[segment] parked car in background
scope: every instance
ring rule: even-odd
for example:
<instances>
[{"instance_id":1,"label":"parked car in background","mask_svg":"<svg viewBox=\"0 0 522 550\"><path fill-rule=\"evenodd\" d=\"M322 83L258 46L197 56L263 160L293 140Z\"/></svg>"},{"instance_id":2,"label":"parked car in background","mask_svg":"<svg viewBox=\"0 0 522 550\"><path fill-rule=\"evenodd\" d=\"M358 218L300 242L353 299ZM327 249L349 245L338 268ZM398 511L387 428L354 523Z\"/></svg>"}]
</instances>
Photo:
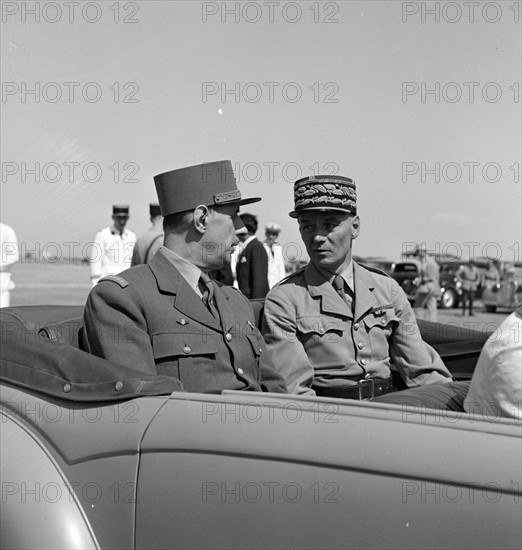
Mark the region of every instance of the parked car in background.
<instances>
[{"instance_id":1,"label":"parked car in background","mask_svg":"<svg viewBox=\"0 0 522 550\"><path fill-rule=\"evenodd\" d=\"M458 261L443 261L439 263L441 294L438 301L439 307L443 309L449 309L457 307L460 303L462 296L461 285L456 276L456 274L462 263ZM411 258L406 261L396 263L392 273L393 278L396 280L406 293L410 302L413 303L415 299L415 293L420 283L419 266L418 259ZM477 265L481 274L487 266L482 265ZM480 286L476 296L479 297L482 289Z\"/></svg>"},{"instance_id":2,"label":"parked car in background","mask_svg":"<svg viewBox=\"0 0 522 550\"><path fill-rule=\"evenodd\" d=\"M491 312L495 312L497 308L506 308L512 311L515 307L515 295L517 290L522 284L522 262L502 262L500 265L500 282L495 286L491 288L484 288L482 298L486 311Z\"/></svg>"},{"instance_id":3,"label":"parked car in background","mask_svg":"<svg viewBox=\"0 0 522 550\"><path fill-rule=\"evenodd\" d=\"M519 425L499 418L493 409L488 417L382 403L256 392L225 392L221 395L174 392L173 377L144 374L81 351L82 307L28 306L0 309L2 344L0 395L2 487L0 549L18 549L237 549L508 548L519 548L522 532L522 451ZM418 321L422 337L436 348L453 375L472 372L487 334L446 325Z\"/></svg>"}]
</instances>

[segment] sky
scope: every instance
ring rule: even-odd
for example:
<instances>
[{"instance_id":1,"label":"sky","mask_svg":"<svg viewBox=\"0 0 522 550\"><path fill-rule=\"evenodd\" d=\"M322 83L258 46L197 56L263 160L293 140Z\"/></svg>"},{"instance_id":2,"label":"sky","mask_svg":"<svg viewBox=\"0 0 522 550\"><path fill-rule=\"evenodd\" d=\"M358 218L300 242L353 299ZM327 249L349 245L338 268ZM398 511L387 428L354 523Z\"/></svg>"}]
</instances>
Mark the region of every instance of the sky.
<instances>
[{"instance_id":1,"label":"sky","mask_svg":"<svg viewBox=\"0 0 522 550\"><path fill-rule=\"evenodd\" d=\"M521 163L521 3L512 1L463 3L378 1L306 2L186 2L165 0L136 2L2 2L1 75L1 220L15 228L22 250L43 250L58 246L61 254L80 256L97 231L111 222L112 204L130 204L129 228L140 234L149 227L148 203L156 200L153 175L201 162L232 159L242 196L261 196L262 202L242 208L258 216L262 239L264 223L275 222L282 226L281 242L287 255L305 256L295 221L287 215L293 208L293 181L315 173L336 173L356 180L361 231L353 250L358 256L383 256L396 260L416 242L425 243L428 250L463 257L486 255L508 261L520 261L522 228Z\"/></svg>"}]
</instances>

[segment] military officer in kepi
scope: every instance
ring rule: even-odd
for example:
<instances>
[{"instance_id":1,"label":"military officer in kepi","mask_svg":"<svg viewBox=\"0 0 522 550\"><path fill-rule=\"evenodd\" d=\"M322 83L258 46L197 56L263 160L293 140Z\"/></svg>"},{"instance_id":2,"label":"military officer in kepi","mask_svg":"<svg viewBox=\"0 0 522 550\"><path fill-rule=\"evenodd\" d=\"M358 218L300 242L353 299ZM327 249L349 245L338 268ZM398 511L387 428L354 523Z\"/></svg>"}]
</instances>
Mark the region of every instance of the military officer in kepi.
<instances>
[{"instance_id":1,"label":"military officer in kepi","mask_svg":"<svg viewBox=\"0 0 522 550\"><path fill-rule=\"evenodd\" d=\"M393 391L391 374L392 362L408 387L452 382L451 375L435 350L422 340L412 309L405 294L394 279L378 269L358 264L352 258L352 241L359 235L360 221L357 212L356 186L352 179L340 176L318 175L297 180L294 191L295 206L290 216L298 220L300 233L310 258L306 267L284 279L269 292L265 302L263 331L270 358L285 380L290 393L356 399L369 399Z\"/></svg>"},{"instance_id":2,"label":"military officer in kepi","mask_svg":"<svg viewBox=\"0 0 522 550\"><path fill-rule=\"evenodd\" d=\"M113 205L113 212L112 216L113 224L97 232L94 241L91 245L90 252L91 282L94 287L103 276L117 274L130 267L136 238L135 233L125 228L129 218L129 205Z\"/></svg>"},{"instance_id":3,"label":"military officer in kepi","mask_svg":"<svg viewBox=\"0 0 522 550\"><path fill-rule=\"evenodd\" d=\"M160 208L159 203L149 203L150 220L153 225L142 235L138 238L134 247L131 266L148 263L163 243L163 229L162 225L163 219Z\"/></svg>"},{"instance_id":4,"label":"military officer in kepi","mask_svg":"<svg viewBox=\"0 0 522 550\"><path fill-rule=\"evenodd\" d=\"M254 314L249 301L236 289L225 286L209 278L208 272L222 267L239 241L236 233L246 231L238 214L241 205L257 202L261 198L243 198L237 187L231 161L226 160L187 167L160 174L154 178L164 223L164 244L148 264L135 266L116 276L105 277L90 292L84 314L84 344L87 352L144 372L168 375L178 380L180 391L218 393L225 389L259 391L286 392L285 383L269 362L261 333L256 329Z\"/></svg>"}]
</instances>

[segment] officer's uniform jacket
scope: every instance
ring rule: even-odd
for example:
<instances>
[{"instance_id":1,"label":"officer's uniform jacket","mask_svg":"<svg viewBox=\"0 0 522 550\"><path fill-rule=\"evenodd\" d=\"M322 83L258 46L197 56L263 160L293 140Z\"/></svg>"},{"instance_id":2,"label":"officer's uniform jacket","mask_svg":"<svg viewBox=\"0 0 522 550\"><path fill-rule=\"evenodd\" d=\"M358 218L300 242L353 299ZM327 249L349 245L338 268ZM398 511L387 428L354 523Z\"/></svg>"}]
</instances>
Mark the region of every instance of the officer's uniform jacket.
<instances>
[{"instance_id":1,"label":"officer's uniform jacket","mask_svg":"<svg viewBox=\"0 0 522 550\"><path fill-rule=\"evenodd\" d=\"M130 267L136 238L135 233L125 228L121 235L112 225L101 230L96 234L93 245L91 248L91 281L95 285L101 277L108 275L117 274Z\"/></svg>"},{"instance_id":2,"label":"officer's uniform jacket","mask_svg":"<svg viewBox=\"0 0 522 550\"><path fill-rule=\"evenodd\" d=\"M310 262L304 269L288 277L270 291L265 302L263 331L270 359L284 378L290 393L313 394L315 389L354 385L367 375L372 378L386 379L391 375L390 368L393 363L409 387L452 380L451 375L436 352L422 340L412 309L406 296L395 280L379 270L353 263L354 289L354 313L337 293L331 282Z\"/></svg>"},{"instance_id":3,"label":"officer's uniform jacket","mask_svg":"<svg viewBox=\"0 0 522 550\"><path fill-rule=\"evenodd\" d=\"M496 267L493 266L489 268L488 269L484 275L484 285L488 288L490 289L496 286L500 281L500 276L498 271Z\"/></svg>"},{"instance_id":4,"label":"officer's uniform jacket","mask_svg":"<svg viewBox=\"0 0 522 550\"><path fill-rule=\"evenodd\" d=\"M163 231L158 231L152 227L146 232L138 238L135 244L132 255L131 266L149 263L158 249L163 245Z\"/></svg>"},{"instance_id":5,"label":"officer's uniform jacket","mask_svg":"<svg viewBox=\"0 0 522 550\"><path fill-rule=\"evenodd\" d=\"M215 300L221 319L219 324L187 281L169 261L162 247L149 264L136 266L120 274L102 279L90 292L84 314L84 345L86 350L98 356L147 373L168 375L180 380L180 389L192 392L219 393L224 389L285 392L286 388L283 381L266 360L265 343L256 327L252 309L247 299L235 289L216 283Z\"/></svg>"},{"instance_id":6,"label":"officer's uniform jacket","mask_svg":"<svg viewBox=\"0 0 522 550\"><path fill-rule=\"evenodd\" d=\"M425 259L420 261L419 264L420 278L421 276L420 284L417 290L417 294L426 294L431 297L436 297L440 296L441 289L440 286L440 268L434 259L428 256Z\"/></svg>"}]
</instances>

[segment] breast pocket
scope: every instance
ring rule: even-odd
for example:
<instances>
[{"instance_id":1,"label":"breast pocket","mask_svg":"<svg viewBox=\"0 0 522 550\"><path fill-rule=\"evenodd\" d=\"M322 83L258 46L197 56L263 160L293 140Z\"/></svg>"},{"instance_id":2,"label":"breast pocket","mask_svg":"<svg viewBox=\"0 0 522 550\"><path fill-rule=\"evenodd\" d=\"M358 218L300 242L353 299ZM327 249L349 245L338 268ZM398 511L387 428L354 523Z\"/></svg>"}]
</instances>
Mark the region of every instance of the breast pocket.
<instances>
[{"instance_id":1,"label":"breast pocket","mask_svg":"<svg viewBox=\"0 0 522 550\"><path fill-rule=\"evenodd\" d=\"M335 317L319 316L304 316L297 318L297 325L298 337L305 347L312 346L330 344L336 344L340 342L344 332L345 328L343 321Z\"/></svg>"},{"instance_id":2,"label":"breast pocket","mask_svg":"<svg viewBox=\"0 0 522 550\"><path fill-rule=\"evenodd\" d=\"M170 374L166 370L174 369L178 372L170 372L171 375L181 378L182 370L192 368L199 363L215 359L217 351L216 346L208 336L203 337L201 333L194 334L188 333L160 333L152 335L152 341L153 353L155 362L158 366L158 372L163 371L162 374Z\"/></svg>"},{"instance_id":3,"label":"breast pocket","mask_svg":"<svg viewBox=\"0 0 522 550\"><path fill-rule=\"evenodd\" d=\"M372 358L377 360L385 358L389 356L389 347L388 340L391 336L398 326L400 321L392 308L375 312L372 312L365 316L363 320L368 334L369 343L372 351Z\"/></svg>"}]
</instances>

